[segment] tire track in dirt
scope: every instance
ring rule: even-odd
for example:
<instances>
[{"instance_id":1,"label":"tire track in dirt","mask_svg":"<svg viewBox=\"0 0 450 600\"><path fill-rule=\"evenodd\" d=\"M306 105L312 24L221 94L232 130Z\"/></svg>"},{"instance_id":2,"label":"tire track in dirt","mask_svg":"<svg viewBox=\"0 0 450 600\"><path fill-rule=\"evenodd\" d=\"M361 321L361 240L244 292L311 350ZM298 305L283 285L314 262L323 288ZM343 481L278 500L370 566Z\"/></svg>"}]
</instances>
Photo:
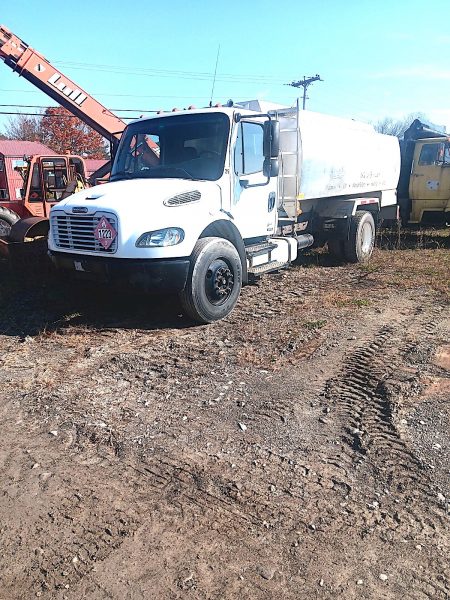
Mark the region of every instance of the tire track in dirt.
<instances>
[{"instance_id":1,"label":"tire track in dirt","mask_svg":"<svg viewBox=\"0 0 450 600\"><path fill-rule=\"evenodd\" d=\"M432 320L414 319L408 323L382 327L374 338L348 357L340 374L327 382L324 395L327 401L338 411L345 430L344 438L350 450L336 457L337 462L349 462L357 466L363 463L370 463L369 475L375 479L373 488L385 486L381 510L377 501L371 505L374 516L389 507L393 511L395 535L399 537L420 537L425 540L432 538L439 547L448 548L447 530L448 519L437 499L437 495L423 464L401 438L394 422L395 400L393 391L402 374L401 364L405 362L405 356L418 346L416 336L420 331L420 345L429 351L428 346L432 345L439 320L442 316L439 311L432 311ZM418 587L427 598L446 598L450 591L447 581L440 585L445 566L443 561L422 577L419 571L415 578ZM408 389L412 391L417 381L417 373L413 376L408 372Z\"/></svg>"}]
</instances>

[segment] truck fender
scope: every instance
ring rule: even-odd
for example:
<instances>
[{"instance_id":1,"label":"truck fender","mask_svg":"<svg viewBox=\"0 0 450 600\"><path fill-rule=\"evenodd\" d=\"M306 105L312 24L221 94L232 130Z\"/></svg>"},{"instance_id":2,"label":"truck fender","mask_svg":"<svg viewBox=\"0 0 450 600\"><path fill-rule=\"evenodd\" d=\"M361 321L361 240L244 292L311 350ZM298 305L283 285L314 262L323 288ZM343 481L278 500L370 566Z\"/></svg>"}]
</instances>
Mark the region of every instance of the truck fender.
<instances>
[{"instance_id":1,"label":"truck fender","mask_svg":"<svg viewBox=\"0 0 450 600\"><path fill-rule=\"evenodd\" d=\"M10 242L24 242L26 238L47 237L49 230L49 220L44 217L30 217L21 219L14 223L11 227L9 238Z\"/></svg>"},{"instance_id":2,"label":"truck fender","mask_svg":"<svg viewBox=\"0 0 450 600\"><path fill-rule=\"evenodd\" d=\"M199 238L212 237L217 237L225 239L232 243L236 248L240 257L242 266L242 278L243 284L248 283L247 263L244 242L237 227L230 221L222 219L209 224L200 235Z\"/></svg>"}]
</instances>

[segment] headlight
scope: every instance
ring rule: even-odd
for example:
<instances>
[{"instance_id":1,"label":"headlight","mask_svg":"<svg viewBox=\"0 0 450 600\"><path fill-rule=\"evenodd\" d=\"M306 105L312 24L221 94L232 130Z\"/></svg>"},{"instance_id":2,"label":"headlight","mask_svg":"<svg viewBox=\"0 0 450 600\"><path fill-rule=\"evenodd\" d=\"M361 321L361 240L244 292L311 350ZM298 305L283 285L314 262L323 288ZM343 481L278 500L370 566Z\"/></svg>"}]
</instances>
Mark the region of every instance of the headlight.
<instances>
[{"instance_id":1,"label":"headlight","mask_svg":"<svg viewBox=\"0 0 450 600\"><path fill-rule=\"evenodd\" d=\"M136 242L136 247L163 247L176 245L182 242L184 238L184 231L180 228L173 227L171 228L166 228L159 230L148 232L141 235Z\"/></svg>"}]
</instances>

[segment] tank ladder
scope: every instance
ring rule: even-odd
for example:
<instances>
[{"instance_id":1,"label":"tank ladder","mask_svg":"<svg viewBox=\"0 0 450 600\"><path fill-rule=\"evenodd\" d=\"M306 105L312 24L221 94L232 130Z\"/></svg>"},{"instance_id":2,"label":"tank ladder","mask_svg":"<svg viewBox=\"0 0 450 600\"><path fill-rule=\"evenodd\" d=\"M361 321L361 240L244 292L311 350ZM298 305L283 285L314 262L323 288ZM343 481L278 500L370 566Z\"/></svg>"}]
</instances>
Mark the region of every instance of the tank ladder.
<instances>
[{"instance_id":1,"label":"tank ladder","mask_svg":"<svg viewBox=\"0 0 450 600\"><path fill-rule=\"evenodd\" d=\"M299 101L297 98L296 108L285 112L281 111L279 115L281 117L280 140L280 161L279 196L281 199L281 205L280 216L292 219L296 219L298 202L297 198L299 187L300 136L299 133Z\"/></svg>"}]
</instances>

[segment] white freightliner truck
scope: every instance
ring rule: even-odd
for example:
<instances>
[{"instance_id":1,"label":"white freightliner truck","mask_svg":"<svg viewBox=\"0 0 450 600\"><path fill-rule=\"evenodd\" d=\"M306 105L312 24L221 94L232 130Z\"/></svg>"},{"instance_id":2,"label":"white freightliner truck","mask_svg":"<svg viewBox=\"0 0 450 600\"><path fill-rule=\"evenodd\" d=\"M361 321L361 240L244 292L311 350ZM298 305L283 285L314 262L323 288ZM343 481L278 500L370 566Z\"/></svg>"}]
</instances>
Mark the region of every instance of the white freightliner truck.
<instances>
[{"instance_id":1,"label":"white freightliner truck","mask_svg":"<svg viewBox=\"0 0 450 600\"><path fill-rule=\"evenodd\" d=\"M251 101L230 106L180 111L134 121L126 127L114 160L110 182L72 195L52 208L50 219L49 254L57 268L77 271L103 281L121 279L150 291L178 293L186 313L197 322L208 323L226 317L236 304L242 286L253 276L287 267L297 256L300 249L327 242L330 250L352 262L367 261L373 251L376 223L383 219L394 219L397 215L396 188L401 164L397 138L376 133L370 125L316 113Z\"/></svg>"}]
</instances>

